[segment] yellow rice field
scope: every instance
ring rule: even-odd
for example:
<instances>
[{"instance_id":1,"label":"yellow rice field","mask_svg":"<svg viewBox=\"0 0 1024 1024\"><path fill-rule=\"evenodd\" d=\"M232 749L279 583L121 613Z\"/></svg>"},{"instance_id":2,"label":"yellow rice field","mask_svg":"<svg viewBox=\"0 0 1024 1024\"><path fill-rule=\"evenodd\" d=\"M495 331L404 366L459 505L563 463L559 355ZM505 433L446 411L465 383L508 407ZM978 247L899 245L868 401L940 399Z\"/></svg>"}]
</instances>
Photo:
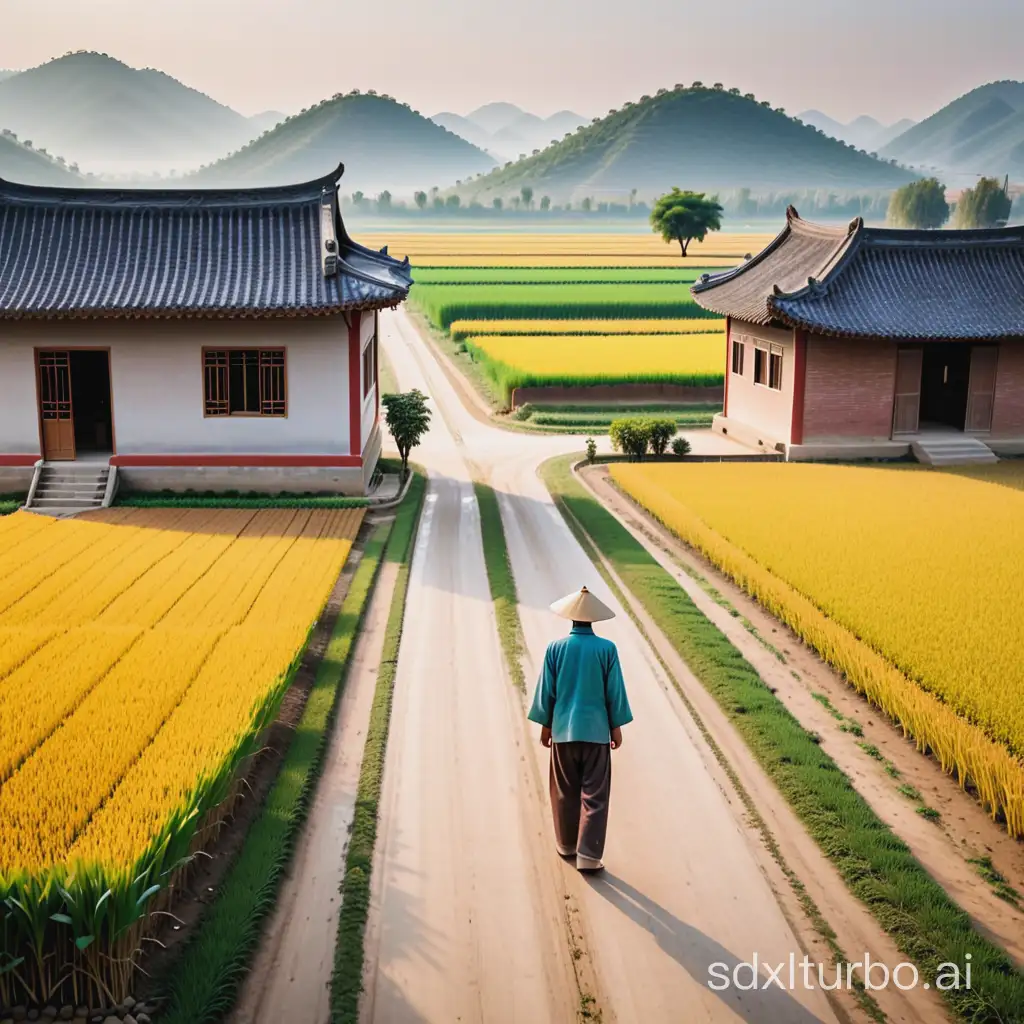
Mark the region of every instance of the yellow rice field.
<instances>
[{"instance_id":1,"label":"yellow rice field","mask_svg":"<svg viewBox=\"0 0 1024 1024\"><path fill-rule=\"evenodd\" d=\"M117 510L66 522L17 513L0 521L0 881L69 864L90 863L110 872L127 871L216 784L225 765L264 723L350 551L364 513L361 509L331 511Z\"/></svg>"},{"instance_id":2,"label":"yellow rice field","mask_svg":"<svg viewBox=\"0 0 1024 1024\"><path fill-rule=\"evenodd\" d=\"M1024 619L1024 501L1022 468L1010 463L967 472L931 472L920 469L778 464L614 465L613 478L629 494L732 577L808 642L963 782L970 780L993 813L1004 813L1011 835L1024 835Z\"/></svg>"},{"instance_id":3,"label":"yellow rice field","mask_svg":"<svg viewBox=\"0 0 1024 1024\"><path fill-rule=\"evenodd\" d=\"M479 319L456 320L449 327L452 338L493 334L504 335L663 335L723 333L725 328L724 319L695 318L687 319L572 319L487 320Z\"/></svg>"},{"instance_id":4,"label":"yellow rice field","mask_svg":"<svg viewBox=\"0 0 1024 1024\"><path fill-rule=\"evenodd\" d=\"M771 239L772 235L717 233L710 236L702 243L692 242L685 260L681 259L678 245L665 243L654 233L577 233L573 234L500 232L460 233L371 233L359 235L358 242L371 248L387 245L390 253L400 258L408 255L414 266L562 266L731 266L746 254L759 252Z\"/></svg>"},{"instance_id":5,"label":"yellow rice field","mask_svg":"<svg viewBox=\"0 0 1024 1024\"><path fill-rule=\"evenodd\" d=\"M626 378L639 374L685 375L690 374L720 375L724 361L724 333L665 335L620 334L545 336L485 334L467 338L466 344L483 352L490 358L510 367L538 377L579 375L583 372L592 377ZM617 327L619 322L612 321L611 326Z\"/></svg>"}]
</instances>

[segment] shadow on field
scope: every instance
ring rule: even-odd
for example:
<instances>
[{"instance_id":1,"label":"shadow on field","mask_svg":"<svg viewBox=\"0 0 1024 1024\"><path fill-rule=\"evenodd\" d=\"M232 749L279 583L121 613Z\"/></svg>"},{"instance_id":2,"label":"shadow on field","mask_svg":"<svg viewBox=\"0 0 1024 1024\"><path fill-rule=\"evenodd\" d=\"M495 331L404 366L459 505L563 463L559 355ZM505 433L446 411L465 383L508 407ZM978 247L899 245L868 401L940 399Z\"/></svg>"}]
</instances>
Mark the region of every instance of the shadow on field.
<instances>
[{"instance_id":1,"label":"shadow on field","mask_svg":"<svg viewBox=\"0 0 1024 1024\"><path fill-rule=\"evenodd\" d=\"M724 964L729 976L742 961L715 940L683 921L618 877L606 871L588 880L591 888L633 921L652 934L662 949L670 956L700 985L707 986L709 979L708 968L713 964ZM820 1019L775 983L763 989L764 979L762 974L756 990L743 991L731 985L720 991L708 988L741 1019L756 1024L820 1024ZM741 982L749 984L749 970L744 970L740 977ZM779 980L782 985L786 982L785 974L780 973Z\"/></svg>"}]
</instances>

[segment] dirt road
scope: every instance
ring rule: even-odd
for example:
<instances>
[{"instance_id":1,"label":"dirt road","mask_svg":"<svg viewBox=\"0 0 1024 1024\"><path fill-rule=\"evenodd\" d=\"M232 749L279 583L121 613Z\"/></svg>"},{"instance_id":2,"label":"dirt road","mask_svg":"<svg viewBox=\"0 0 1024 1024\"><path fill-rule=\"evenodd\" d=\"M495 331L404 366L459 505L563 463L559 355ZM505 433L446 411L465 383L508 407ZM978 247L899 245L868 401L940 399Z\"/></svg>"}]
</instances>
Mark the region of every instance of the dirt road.
<instances>
[{"instance_id":1,"label":"dirt road","mask_svg":"<svg viewBox=\"0 0 1024 1024\"><path fill-rule=\"evenodd\" d=\"M718 962L729 971L742 962L780 963L804 954L772 891L761 857L700 751L696 730L642 637L624 613L602 631L618 643L636 722L627 728L623 750L616 754L611 828L603 877L587 882L553 853L545 796L546 756L524 722L521 699L504 678L480 547L478 513L469 480L474 472L498 489L520 600L532 676L548 642L565 631L546 609L551 600L585 583L614 608L617 604L556 511L535 470L548 456L580 447L578 439L516 435L482 424L466 411L438 363L403 311L382 318L383 342L402 388L419 387L431 396L437 414L429 440L416 455L432 471L426 518L418 541L396 689L395 716L389 743L363 1021L372 1022L574 1021L579 1003L563 920L565 902L578 908L579 958L591 963L599 984L593 992L605 1022L756 1021L800 1024L836 1020L821 992L710 990L708 968Z\"/></svg>"}]
</instances>

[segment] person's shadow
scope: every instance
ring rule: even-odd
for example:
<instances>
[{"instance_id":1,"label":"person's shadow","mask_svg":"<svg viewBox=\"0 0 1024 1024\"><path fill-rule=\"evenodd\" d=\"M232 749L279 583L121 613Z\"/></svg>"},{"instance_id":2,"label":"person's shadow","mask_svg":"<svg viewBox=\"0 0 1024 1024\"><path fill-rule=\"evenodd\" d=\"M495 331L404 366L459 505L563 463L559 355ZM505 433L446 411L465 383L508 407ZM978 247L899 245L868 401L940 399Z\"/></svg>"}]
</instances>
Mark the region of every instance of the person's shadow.
<instances>
[{"instance_id":1,"label":"person's shadow","mask_svg":"<svg viewBox=\"0 0 1024 1024\"><path fill-rule=\"evenodd\" d=\"M784 989L773 983L763 989L764 975L759 976L756 989L745 991L732 985L733 970L742 961L710 937L679 919L617 876L606 870L588 878L588 883L596 892L631 919L653 935L662 949L670 956L697 982L711 992L743 1020L758 1024L820 1024L821 1019L797 1001ZM709 979L719 983L728 973L729 987L714 989L709 986ZM786 969L779 974L779 984L788 984L788 960ZM739 980L751 984L751 970L745 969ZM724 968L711 975L708 968L713 964L723 964ZM802 984L802 971L798 970L795 976L797 985Z\"/></svg>"}]
</instances>

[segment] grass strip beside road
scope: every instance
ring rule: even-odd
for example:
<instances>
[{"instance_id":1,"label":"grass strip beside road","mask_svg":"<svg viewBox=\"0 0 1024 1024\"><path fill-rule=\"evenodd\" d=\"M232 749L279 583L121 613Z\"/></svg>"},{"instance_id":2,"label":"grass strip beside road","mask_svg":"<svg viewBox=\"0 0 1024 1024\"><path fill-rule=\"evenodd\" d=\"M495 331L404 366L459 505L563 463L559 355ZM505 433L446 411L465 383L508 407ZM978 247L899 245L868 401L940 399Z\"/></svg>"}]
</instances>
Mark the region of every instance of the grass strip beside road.
<instances>
[{"instance_id":1,"label":"grass strip beside road","mask_svg":"<svg viewBox=\"0 0 1024 1024\"><path fill-rule=\"evenodd\" d=\"M365 952L364 943L371 896L371 877L387 743L414 543L426 486L424 475L417 473L398 512L387 547L386 560L399 565L386 631L359 779L351 837L348 848L345 874L341 887L342 902L339 917L330 995L331 1024L357 1024Z\"/></svg>"},{"instance_id":2,"label":"grass strip beside road","mask_svg":"<svg viewBox=\"0 0 1024 1024\"><path fill-rule=\"evenodd\" d=\"M17 511L24 503L26 495L10 494L6 495L0 495L0 516L10 515Z\"/></svg>"},{"instance_id":3,"label":"grass strip beside road","mask_svg":"<svg viewBox=\"0 0 1024 1024\"><path fill-rule=\"evenodd\" d=\"M481 483L473 483L480 512L483 547L487 575L497 621L499 637L509 672L517 688L525 694L527 686L521 662L525 648L518 610L518 600L496 493L491 486Z\"/></svg>"},{"instance_id":4,"label":"grass strip beside road","mask_svg":"<svg viewBox=\"0 0 1024 1024\"><path fill-rule=\"evenodd\" d=\"M259 941L262 923L271 910L306 814L325 753L325 741L347 676L350 659L377 575L391 528L386 522L372 531L343 602L329 642L319 666L302 715L275 782L258 817L253 821L242 849L168 981L169 1005L161 1024L207 1024L218 1019L231 1008Z\"/></svg>"},{"instance_id":5,"label":"grass strip beside road","mask_svg":"<svg viewBox=\"0 0 1024 1024\"><path fill-rule=\"evenodd\" d=\"M882 822L811 733L806 731L725 636L703 614L674 579L649 552L572 474L570 458L545 463L542 472L548 487L568 523L590 540L719 705L855 896L863 902L900 949L921 971L922 979L934 986L940 964L956 963L962 971L971 954L971 987L941 992L955 1019L972 1024L1019 1024L1024 1021L1024 978L1004 952L974 929L968 916L923 869L906 845Z\"/></svg>"}]
</instances>

